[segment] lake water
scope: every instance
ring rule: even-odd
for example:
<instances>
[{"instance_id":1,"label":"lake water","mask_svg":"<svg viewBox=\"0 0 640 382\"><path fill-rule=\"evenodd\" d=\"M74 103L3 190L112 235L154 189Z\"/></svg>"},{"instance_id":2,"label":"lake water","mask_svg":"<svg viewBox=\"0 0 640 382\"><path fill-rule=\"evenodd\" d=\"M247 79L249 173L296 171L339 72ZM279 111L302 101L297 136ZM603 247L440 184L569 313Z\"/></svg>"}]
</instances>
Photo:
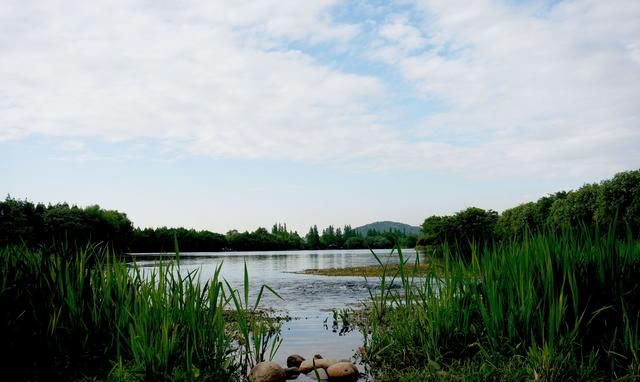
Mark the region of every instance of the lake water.
<instances>
[{"instance_id":1,"label":"lake water","mask_svg":"<svg viewBox=\"0 0 640 382\"><path fill-rule=\"evenodd\" d=\"M377 278L369 279L369 285L363 277L343 277L310 275L294 273L310 269L343 268L378 264L369 250L317 250L313 251L242 252L182 253L181 262L181 271L185 273L199 268L202 283L212 277L218 264L223 263L221 274L234 288L242 288L244 263L246 262L249 273L251 293L256 294L262 284L267 284L279 293L282 300L267 292L262 301L261 306L274 308L278 313L289 315L292 319L282 326L283 343L274 361L286 366L286 356L296 353L310 359L315 353L332 359L351 358L363 342L363 336L357 329L344 333L334 332L332 328L333 316L332 309L355 308L369 298L368 288L376 288ZM390 263L398 263L396 254L390 256L391 250L375 250L377 255ZM142 266L154 266L156 260L144 260L149 254L137 254L137 263ZM415 250L402 250L406 257L413 258Z\"/></svg>"}]
</instances>

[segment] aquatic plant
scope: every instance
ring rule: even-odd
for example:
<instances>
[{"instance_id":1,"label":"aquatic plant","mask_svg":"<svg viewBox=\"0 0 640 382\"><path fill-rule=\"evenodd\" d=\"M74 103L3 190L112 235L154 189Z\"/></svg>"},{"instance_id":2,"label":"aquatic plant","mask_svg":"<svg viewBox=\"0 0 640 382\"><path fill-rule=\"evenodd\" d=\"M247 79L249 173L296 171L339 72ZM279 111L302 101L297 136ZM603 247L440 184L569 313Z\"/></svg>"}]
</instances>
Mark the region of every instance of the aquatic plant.
<instances>
[{"instance_id":1,"label":"aquatic plant","mask_svg":"<svg viewBox=\"0 0 640 382\"><path fill-rule=\"evenodd\" d=\"M265 361L272 361L282 342L280 335L280 324L272 320L266 319L260 315L258 308L265 290L269 291L279 298L281 298L277 292L267 285L262 285L256 298L252 306L249 301L250 297L249 274L246 263L244 264L243 283L243 296L225 280L233 304L236 323L239 329L241 349L239 355L241 364L245 373L257 363Z\"/></svg>"},{"instance_id":2,"label":"aquatic plant","mask_svg":"<svg viewBox=\"0 0 640 382\"><path fill-rule=\"evenodd\" d=\"M112 252L102 246L91 245L77 250L61 247L54 253L31 250L23 246L0 247L0 335L8 352L1 358L4 377L8 380L70 380L88 377L113 380L180 381L200 380L207 381L226 381L239 380L247 360L243 355L246 350L235 342L228 328L235 324L228 319L230 309L240 316L239 307L230 303L238 291L225 287L220 277L221 265L217 267L212 278L202 284L196 270L185 274L180 272L179 255L172 261L160 261L155 268L142 268L134 263L128 264L114 256ZM262 330L262 318L252 316L252 330ZM264 338L258 331L254 338ZM248 283L244 293L248 296ZM271 357L277 349L271 349Z\"/></svg>"},{"instance_id":3,"label":"aquatic plant","mask_svg":"<svg viewBox=\"0 0 640 382\"><path fill-rule=\"evenodd\" d=\"M640 378L640 283L640 242L631 235L621 240L613 229L603 234L586 230L579 232L574 230L529 234L520 241L510 241L491 247L473 246L471 260L461 259L444 246L442 268L423 277L413 273L416 266L407 263L399 249L400 266L394 274L381 273L376 296L372 293L370 317L365 329L367 335L365 357L391 380L523 380L527 379L551 381L629 379ZM402 288L389 288L392 282L398 282Z\"/></svg>"}]
</instances>

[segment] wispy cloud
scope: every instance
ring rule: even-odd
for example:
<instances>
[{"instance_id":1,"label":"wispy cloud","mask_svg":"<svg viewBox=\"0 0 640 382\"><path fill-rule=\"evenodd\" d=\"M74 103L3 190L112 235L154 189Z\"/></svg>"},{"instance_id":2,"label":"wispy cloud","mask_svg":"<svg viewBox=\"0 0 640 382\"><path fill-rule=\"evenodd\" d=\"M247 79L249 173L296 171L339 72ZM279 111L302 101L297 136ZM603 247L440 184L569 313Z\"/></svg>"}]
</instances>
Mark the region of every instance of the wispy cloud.
<instances>
[{"instance_id":1,"label":"wispy cloud","mask_svg":"<svg viewBox=\"0 0 640 382\"><path fill-rule=\"evenodd\" d=\"M110 142L159 142L168 149L196 155L355 163L365 167L456 171L463 174L518 174L562 176L568 173L604 174L640 165L640 22L640 2L565 1L550 5L537 2L526 4L491 1L404 1L400 10L387 10L374 23L370 14L334 19L335 12L346 4L336 0L282 1L202 1L160 2L136 1L39 1L11 0L0 2L0 142L34 136L51 136L75 142L94 138ZM415 103L410 112L423 116L417 128L407 116L393 114L385 101L395 86L407 86ZM345 71L329 52L341 51L345 60L361 50L363 39L370 49L359 59L384 69ZM429 105L443 105L436 114Z\"/></svg>"},{"instance_id":2,"label":"wispy cloud","mask_svg":"<svg viewBox=\"0 0 640 382\"><path fill-rule=\"evenodd\" d=\"M427 142L444 144L433 148L445 162L437 162L470 171L489 170L500 173L531 173L560 176L571 172L603 173L640 164L640 156L637 149L640 145L640 67L634 55L640 36L640 3L633 1L606 2L592 1L563 1L551 7L539 7L540 3L518 4L490 1L447 1L419 1L418 8L425 16L420 26L431 48L427 52L395 56L396 67L405 79L426 97L443 101L448 105L445 111L426 117L420 134Z\"/></svg>"}]
</instances>

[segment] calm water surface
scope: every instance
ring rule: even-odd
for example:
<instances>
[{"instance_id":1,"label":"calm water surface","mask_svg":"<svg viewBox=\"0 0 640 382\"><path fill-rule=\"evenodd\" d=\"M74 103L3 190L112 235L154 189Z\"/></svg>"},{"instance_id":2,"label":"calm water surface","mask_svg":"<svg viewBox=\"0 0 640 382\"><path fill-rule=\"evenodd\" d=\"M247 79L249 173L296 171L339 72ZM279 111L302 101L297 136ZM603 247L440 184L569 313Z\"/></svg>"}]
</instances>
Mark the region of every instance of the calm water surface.
<instances>
[{"instance_id":1,"label":"calm water surface","mask_svg":"<svg viewBox=\"0 0 640 382\"><path fill-rule=\"evenodd\" d=\"M291 321L284 323L282 332L284 341L274 361L284 364L288 355L298 353L308 358L318 353L327 358L351 358L363 342L363 336L359 331L355 330L342 334L334 333L331 326L333 319L332 309L353 308L369 298L368 287L375 287L376 279L369 280L369 286L363 277L343 277L308 275L294 273L308 269L343 268L378 264L369 250L323 250L317 251L239 252L183 253L181 260L181 271L185 273L199 268L202 283L212 277L218 264L223 263L221 275L235 288L242 288L244 262L246 262L250 278L250 291L255 295L263 284L269 285L281 295L282 301L268 292L261 302L262 307L270 307L283 314L287 314L292 317ZM398 263L397 255L390 256L390 250L377 250L376 254L390 263ZM146 254L137 254L137 263L142 266L155 266L157 260L145 259ZM403 254L411 258L416 255L414 250L404 250Z\"/></svg>"}]
</instances>

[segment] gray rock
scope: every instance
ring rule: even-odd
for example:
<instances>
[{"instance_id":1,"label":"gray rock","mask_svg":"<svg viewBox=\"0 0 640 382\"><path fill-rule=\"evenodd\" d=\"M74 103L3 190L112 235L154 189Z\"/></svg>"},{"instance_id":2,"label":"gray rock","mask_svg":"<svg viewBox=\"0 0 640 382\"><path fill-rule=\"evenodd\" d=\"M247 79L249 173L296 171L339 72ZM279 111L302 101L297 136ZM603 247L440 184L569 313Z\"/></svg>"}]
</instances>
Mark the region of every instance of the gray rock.
<instances>
[{"instance_id":1,"label":"gray rock","mask_svg":"<svg viewBox=\"0 0 640 382\"><path fill-rule=\"evenodd\" d=\"M287 357L287 366L290 367L299 367L301 363L305 360L305 358L297 354L294 354Z\"/></svg>"},{"instance_id":2,"label":"gray rock","mask_svg":"<svg viewBox=\"0 0 640 382\"><path fill-rule=\"evenodd\" d=\"M252 369L249 375L249 381L254 382L286 382L286 377L284 369L278 364L274 362L260 362Z\"/></svg>"}]
</instances>

